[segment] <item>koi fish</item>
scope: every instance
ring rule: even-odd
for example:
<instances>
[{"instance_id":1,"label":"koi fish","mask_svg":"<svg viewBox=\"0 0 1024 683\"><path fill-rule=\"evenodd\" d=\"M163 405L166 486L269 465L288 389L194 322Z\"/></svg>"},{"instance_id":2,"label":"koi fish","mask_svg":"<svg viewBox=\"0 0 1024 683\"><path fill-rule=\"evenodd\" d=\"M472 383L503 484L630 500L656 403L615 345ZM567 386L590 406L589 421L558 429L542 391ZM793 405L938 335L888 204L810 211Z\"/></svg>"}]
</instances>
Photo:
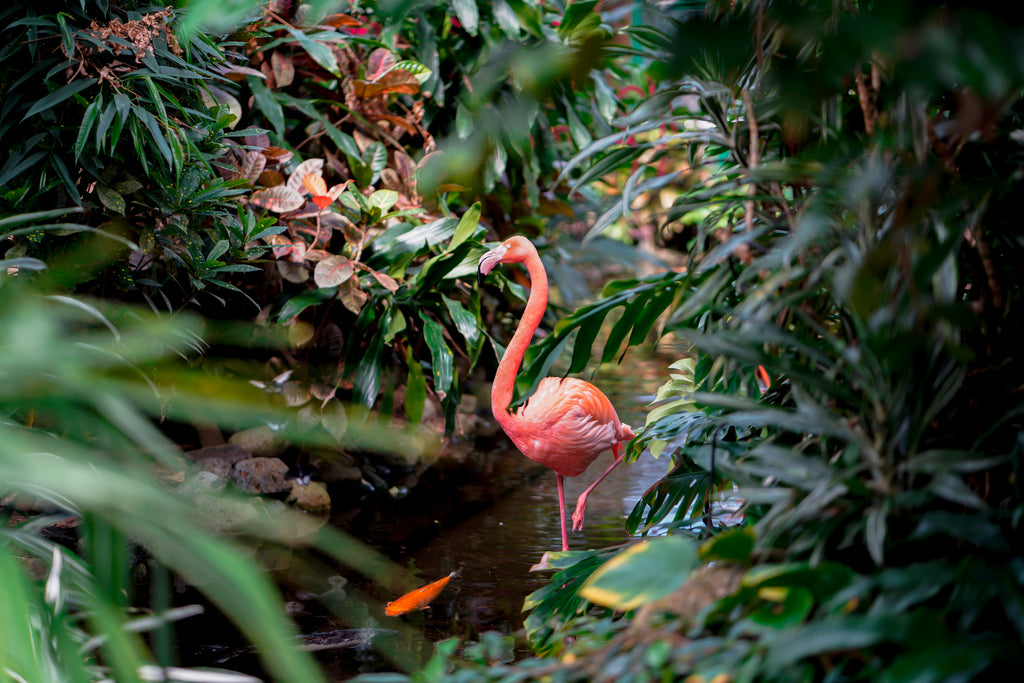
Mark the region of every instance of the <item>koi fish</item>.
<instances>
[{"instance_id":1,"label":"koi fish","mask_svg":"<svg viewBox=\"0 0 1024 683\"><path fill-rule=\"evenodd\" d=\"M435 600L450 580L457 575L455 571L447 576L405 594L393 601L389 602L385 605L385 614L389 616L400 616L413 611L427 608L431 602Z\"/></svg>"}]
</instances>

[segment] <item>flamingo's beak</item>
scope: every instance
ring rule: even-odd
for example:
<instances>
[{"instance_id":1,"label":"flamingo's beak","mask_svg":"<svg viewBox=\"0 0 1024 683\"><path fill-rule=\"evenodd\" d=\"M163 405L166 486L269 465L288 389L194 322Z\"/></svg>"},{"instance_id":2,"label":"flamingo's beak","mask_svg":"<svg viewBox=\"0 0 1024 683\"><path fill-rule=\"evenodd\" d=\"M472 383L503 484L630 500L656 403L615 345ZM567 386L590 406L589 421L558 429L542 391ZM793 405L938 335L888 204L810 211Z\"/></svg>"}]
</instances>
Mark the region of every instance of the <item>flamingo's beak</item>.
<instances>
[{"instance_id":1,"label":"flamingo's beak","mask_svg":"<svg viewBox=\"0 0 1024 683\"><path fill-rule=\"evenodd\" d=\"M482 255L478 263L478 284L482 286L485 278L493 268L501 262L508 249L507 245L501 245Z\"/></svg>"}]
</instances>

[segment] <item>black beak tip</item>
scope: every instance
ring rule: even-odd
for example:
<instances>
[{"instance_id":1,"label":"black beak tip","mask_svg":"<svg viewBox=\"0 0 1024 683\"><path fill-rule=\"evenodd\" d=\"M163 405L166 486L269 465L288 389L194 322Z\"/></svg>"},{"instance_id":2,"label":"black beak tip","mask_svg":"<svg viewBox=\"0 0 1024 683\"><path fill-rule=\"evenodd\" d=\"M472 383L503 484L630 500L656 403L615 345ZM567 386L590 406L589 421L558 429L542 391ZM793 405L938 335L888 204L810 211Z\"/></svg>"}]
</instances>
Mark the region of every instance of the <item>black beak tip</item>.
<instances>
[{"instance_id":1,"label":"black beak tip","mask_svg":"<svg viewBox=\"0 0 1024 683\"><path fill-rule=\"evenodd\" d=\"M486 275L482 270L478 270L477 274L478 286L483 287Z\"/></svg>"}]
</instances>

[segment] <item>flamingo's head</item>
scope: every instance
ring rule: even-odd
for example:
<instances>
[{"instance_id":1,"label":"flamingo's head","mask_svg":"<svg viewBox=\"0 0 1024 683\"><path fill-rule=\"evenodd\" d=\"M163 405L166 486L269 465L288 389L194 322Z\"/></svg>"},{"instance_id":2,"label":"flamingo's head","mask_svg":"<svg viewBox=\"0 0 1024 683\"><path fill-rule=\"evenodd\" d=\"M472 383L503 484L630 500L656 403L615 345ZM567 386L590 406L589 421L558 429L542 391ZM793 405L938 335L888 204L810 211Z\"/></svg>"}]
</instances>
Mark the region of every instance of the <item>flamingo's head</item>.
<instances>
[{"instance_id":1,"label":"flamingo's head","mask_svg":"<svg viewBox=\"0 0 1024 683\"><path fill-rule=\"evenodd\" d=\"M486 276L496 266L503 263L522 263L531 257L537 257L537 251L530 241L521 236L514 236L507 239L498 246L482 255L478 263L478 282L482 285Z\"/></svg>"}]
</instances>

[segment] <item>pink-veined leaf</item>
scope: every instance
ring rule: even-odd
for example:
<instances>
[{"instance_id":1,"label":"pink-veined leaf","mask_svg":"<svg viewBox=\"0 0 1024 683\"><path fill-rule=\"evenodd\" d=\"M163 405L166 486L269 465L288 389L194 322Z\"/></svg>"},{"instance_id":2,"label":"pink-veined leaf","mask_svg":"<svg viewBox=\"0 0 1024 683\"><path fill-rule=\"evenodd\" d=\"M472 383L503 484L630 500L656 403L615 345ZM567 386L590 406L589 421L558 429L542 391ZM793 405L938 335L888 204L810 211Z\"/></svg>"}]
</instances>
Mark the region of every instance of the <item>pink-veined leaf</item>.
<instances>
[{"instance_id":1,"label":"pink-veined leaf","mask_svg":"<svg viewBox=\"0 0 1024 683\"><path fill-rule=\"evenodd\" d=\"M331 198L332 202L336 200L340 195L353 181L350 178L343 183L335 185L330 188L326 194Z\"/></svg>"},{"instance_id":2,"label":"pink-veined leaf","mask_svg":"<svg viewBox=\"0 0 1024 683\"><path fill-rule=\"evenodd\" d=\"M339 287L339 297L345 307L357 315L368 300L368 295L358 287L358 277L351 277Z\"/></svg>"},{"instance_id":3,"label":"pink-veined leaf","mask_svg":"<svg viewBox=\"0 0 1024 683\"><path fill-rule=\"evenodd\" d=\"M396 292L399 286L398 282L393 278L385 273L375 271L371 271L372 276L376 279L379 284L392 293Z\"/></svg>"},{"instance_id":4,"label":"pink-veined leaf","mask_svg":"<svg viewBox=\"0 0 1024 683\"><path fill-rule=\"evenodd\" d=\"M327 251L322 249L308 249L305 254L305 260L312 262L319 262L332 257L334 255Z\"/></svg>"},{"instance_id":5,"label":"pink-veined leaf","mask_svg":"<svg viewBox=\"0 0 1024 683\"><path fill-rule=\"evenodd\" d=\"M365 78L369 81L373 81L381 77L391 69L397 62L395 55L389 50L385 48L378 48L371 53L367 61Z\"/></svg>"},{"instance_id":6,"label":"pink-veined leaf","mask_svg":"<svg viewBox=\"0 0 1024 683\"><path fill-rule=\"evenodd\" d=\"M314 271L314 282L321 288L338 286L352 278L354 271L354 267L351 261L342 256L336 255L318 262Z\"/></svg>"},{"instance_id":7,"label":"pink-veined leaf","mask_svg":"<svg viewBox=\"0 0 1024 683\"><path fill-rule=\"evenodd\" d=\"M284 213L294 211L302 207L305 203L303 196L291 187L283 185L269 188L255 192L249 198L250 204L279 213Z\"/></svg>"},{"instance_id":8,"label":"pink-veined leaf","mask_svg":"<svg viewBox=\"0 0 1024 683\"><path fill-rule=\"evenodd\" d=\"M279 259L285 259L292 262L301 263L304 259L307 251L305 242L300 239L293 241L284 235L276 234L270 237L270 242L272 246L272 251L275 257Z\"/></svg>"},{"instance_id":9,"label":"pink-veined leaf","mask_svg":"<svg viewBox=\"0 0 1024 683\"><path fill-rule=\"evenodd\" d=\"M303 177L309 174L322 175L322 171L324 164L324 159L320 158L310 158L300 163L291 173L288 178L287 186L300 193L302 192L303 184Z\"/></svg>"},{"instance_id":10,"label":"pink-veined leaf","mask_svg":"<svg viewBox=\"0 0 1024 683\"><path fill-rule=\"evenodd\" d=\"M267 159L260 151L253 150L249 150L244 154L240 171L242 176L251 181L256 181L264 170L266 165Z\"/></svg>"}]
</instances>

